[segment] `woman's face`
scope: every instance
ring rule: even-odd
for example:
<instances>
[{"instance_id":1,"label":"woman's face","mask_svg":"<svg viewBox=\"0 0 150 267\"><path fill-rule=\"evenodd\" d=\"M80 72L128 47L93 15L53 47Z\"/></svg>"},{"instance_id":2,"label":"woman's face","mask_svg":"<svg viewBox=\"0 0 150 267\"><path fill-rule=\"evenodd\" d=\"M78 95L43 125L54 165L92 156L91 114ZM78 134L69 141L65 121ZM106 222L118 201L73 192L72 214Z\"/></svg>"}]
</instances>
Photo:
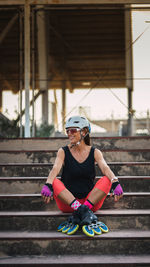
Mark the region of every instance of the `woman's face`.
<instances>
[{"instance_id":1,"label":"woman's face","mask_svg":"<svg viewBox=\"0 0 150 267\"><path fill-rule=\"evenodd\" d=\"M81 138L81 136L80 129L75 127L69 127L71 128L67 128L66 131L67 134L69 139L72 144L77 143Z\"/></svg>"}]
</instances>

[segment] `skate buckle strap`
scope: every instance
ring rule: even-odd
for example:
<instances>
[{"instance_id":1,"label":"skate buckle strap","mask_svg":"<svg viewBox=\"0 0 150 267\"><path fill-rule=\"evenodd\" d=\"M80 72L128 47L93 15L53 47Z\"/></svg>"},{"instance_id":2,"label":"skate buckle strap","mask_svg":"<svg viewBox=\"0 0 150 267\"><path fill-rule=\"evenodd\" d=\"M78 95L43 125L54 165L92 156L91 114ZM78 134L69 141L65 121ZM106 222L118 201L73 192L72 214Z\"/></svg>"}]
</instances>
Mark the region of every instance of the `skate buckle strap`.
<instances>
[{"instance_id":1,"label":"skate buckle strap","mask_svg":"<svg viewBox=\"0 0 150 267\"><path fill-rule=\"evenodd\" d=\"M101 229L103 233L107 233L109 230L107 226L102 222L98 222L97 224L100 229Z\"/></svg>"},{"instance_id":2,"label":"skate buckle strap","mask_svg":"<svg viewBox=\"0 0 150 267\"><path fill-rule=\"evenodd\" d=\"M97 222L97 226L100 227L98 226L102 226L106 225L102 222Z\"/></svg>"},{"instance_id":3,"label":"skate buckle strap","mask_svg":"<svg viewBox=\"0 0 150 267\"><path fill-rule=\"evenodd\" d=\"M93 224L87 225L87 226L90 231L92 228L97 228L97 226L98 228L97 223L91 223Z\"/></svg>"},{"instance_id":4,"label":"skate buckle strap","mask_svg":"<svg viewBox=\"0 0 150 267\"><path fill-rule=\"evenodd\" d=\"M92 228L105 227L107 226L102 222L98 221L98 222L93 223L89 225L88 224L88 229L91 230Z\"/></svg>"}]
</instances>

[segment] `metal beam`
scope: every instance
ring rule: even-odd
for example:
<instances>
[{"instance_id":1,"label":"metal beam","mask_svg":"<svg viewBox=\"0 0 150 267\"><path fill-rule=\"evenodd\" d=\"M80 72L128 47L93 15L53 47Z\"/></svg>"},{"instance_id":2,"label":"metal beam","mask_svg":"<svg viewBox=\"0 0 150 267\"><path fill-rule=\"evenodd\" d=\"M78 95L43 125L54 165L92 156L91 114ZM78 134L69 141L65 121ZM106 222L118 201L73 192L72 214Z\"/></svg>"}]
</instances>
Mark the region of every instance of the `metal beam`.
<instances>
[{"instance_id":1,"label":"metal beam","mask_svg":"<svg viewBox=\"0 0 150 267\"><path fill-rule=\"evenodd\" d=\"M35 95L34 96L34 100L32 99L30 102L30 106L32 106L33 102L34 101L35 103L35 100L44 92L40 91ZM20 117L24 115L25 113L25 109L23 109L16 119L15 122L18 123L20 119Z\"/></svg>"},{"instance_id":2,"label":"metal beam","mask_svg":"<svg viewBox=\"0 0 150 267\"><path fill-rule=\"evenodd\" d=\"M0 45L2 43L5 38L7 34L11 29L14 24L18 18L18 14L16 14L9 22L5 28L1 33L0 36Z\"/></svg>"},{"instance_id":3,"label":"metal beam","mask_svg":"<svg viewBox=\"0 0 150 267\"><path fill-rule=\"evenodd\" d=\"M43 5L48 4L54 5L59 4L66 5L70 5L75 4L73 5L90 4L121 4L150 4L149 0L58 0L56 1L52 0L30 0L30 3L33 4L39 4Z\"/></svg>"},{"instance_id":4,"label":"metal beam","mask_svg":"<svg viewBox=\"0 0 150 267\"><path fill-rule=\"evenodd\" d=\"M5 75L0 73L0 78L3 82L4 86L3 84L3 90L6 90L7 87L8 90L12 90L12 84L10 84L10 82L5 78L7 77L3 76Z\"/></svg>"},{"instance_id":5,"label":"metal beam","mask_svg":"<svg viewBox=\"0 0 150 267\"><path fill-rule=\"evenodd\" d=\"M71 81L69 69L67 63L67 53L65 51L65 47L63 42L62 46L63 46L62 50L63 48L64 52L62 56L62 64L63 62L62 66L62 70L64 79L65 81L66 79L67 83L65 86L67 87L68 84L68 88L71 93L73 92L73 86Z\"/></svg>"},{"instance_id":6,"label":"metal beam","mask_svg":"<svg viewBox=\"0 0 150 267\"><path fill-rule=\"evenodd\" d=\"M67 54L66 47L70 49L70 47L62 35L62 33L60 33L59 22L58 24L58 19L56 16L55 23L55 28L49 23L50 26L49 26L54 33L57 37L59 42L61 42L61 50L62 54L60 58L61 65L60 70L60 75L63 76L64 80L67 80L66 88L68 84L68 88L71 93L73 92L73 86L71 82L70 76L69 69L67 65Z\"/></svg>"},{"instance_id":7,"label":"metal beam","mask_svg":"<svg viewBox=\"0 0 150 267\"><path fill-rule=\"evenodd\" d=\"M25 0L0 0L0 5L5 5L3 6L12 5L24 5L25 4Z\"/></svg>"},{"instance_id":8,"label":"metal beam","mask_svg":"<svg viewBox=\"0 0 150 267\"><path fill-rule=\"evenodd\" d=\"M73 93L73 86L70 78L70 74L68 68L66 68L65 71L65 75L67 82L69 91L71 92L69 93Z\"/></svg>"},{"instance_id":9,"label":"metal beam","mask_svg":"<svg viewBox=\"0 0 150 267\"><path fill-rule=\"evenodd\" d=\"M25 56L24 63L24 76L25 94L25 137L30 137L30 123L29 106L29 99L30 81L30 7L29 2L30 1L26 0L24 10L24 54L25 52L24 58Z\"/></svg>"},{"instance_id":10,"label":"metal beam","mask_svg":"<svg viewBox=\"0 0 150 267\"><path fill-rule=\"evenodd\" d=\"M140 5L146 4L150 4L150 1L148 0L56 0L58 1L50 0L29 0L29 4L32 5L68 5L79 5L90 4L94 5L109 4L142 4ZM0 3L0 5L6 5L4 6L11 5L24 5L26 0L1 0Z\"/></svg>"}]
</instances>

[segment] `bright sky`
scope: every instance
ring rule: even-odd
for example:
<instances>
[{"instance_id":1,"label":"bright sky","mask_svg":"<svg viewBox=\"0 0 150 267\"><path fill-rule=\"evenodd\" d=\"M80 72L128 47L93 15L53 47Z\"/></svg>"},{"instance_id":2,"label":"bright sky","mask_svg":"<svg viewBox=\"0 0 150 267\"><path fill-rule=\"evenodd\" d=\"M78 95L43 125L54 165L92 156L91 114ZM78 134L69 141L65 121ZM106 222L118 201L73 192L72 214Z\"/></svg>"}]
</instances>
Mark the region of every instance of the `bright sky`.
<instances>
[{"instance_id":1,"label":"bright sky","mask_svg":"<svg viewBox=\"0 0 150 267\"><path fill-rule=\"evenodd\" d=\"M146 111L150 109L150 23L146 23L146 21L150 21L150 11L133 11L133 41L145 30L144 34L137 40L133 46L134 60L134 86L133 103L133 107L136 111L136 117L146 116ZM85 107L88 113L92 119L101 119L110 118L113 114L115 118L125 118L127 115L127 89L111 89L119 98L124 104L124 106L108 89L102 90L104 89L99 90L97 89L93 90L87 95L87 90L80 90L75 90L73 94L67 93L67 97L66 101L67 107L67 112L68 116L77 114L80 106ZM5 93L3 100L4 109L4 114L10 118L15 118L16 116L15 110L18 110L18 97L9 93ZM59 124L61 121L61 91L57 89L58 107L58 112ZM36 112L35 116L38 122L40 122L41 116L39 113L39 108L41 101L40 97L36 103ZM51 90L50 95L50 101L54 101L53 93ZM71 112L70 111L76 106L78 107ZM7 110L9 115L7 115L6 109Z\"/></svg>"}]
</instances>

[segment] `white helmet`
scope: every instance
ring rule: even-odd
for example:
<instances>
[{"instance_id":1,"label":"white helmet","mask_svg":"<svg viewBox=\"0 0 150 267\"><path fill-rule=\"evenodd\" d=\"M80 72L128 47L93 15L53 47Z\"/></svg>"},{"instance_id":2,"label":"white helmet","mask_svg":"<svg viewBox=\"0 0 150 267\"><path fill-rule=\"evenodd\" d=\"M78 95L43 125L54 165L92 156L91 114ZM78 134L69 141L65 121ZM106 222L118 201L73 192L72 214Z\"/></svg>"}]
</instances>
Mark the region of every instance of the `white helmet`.
<instances>
[{"instance_id":1,"label":"white helmet","mask_svg":"<svg viewBox=\"0 0 150 267\"><path fill-rule=\"evenodd\" d=\"M84 129L82 128L87 127L89 131L90 134L91 130L91 127L89 122L86 118L78 116L72 116L74 117L70 117L67 121L65 127L66 129L70 127L77 127L81 129Z\"/></svg>"}]
</instances>

